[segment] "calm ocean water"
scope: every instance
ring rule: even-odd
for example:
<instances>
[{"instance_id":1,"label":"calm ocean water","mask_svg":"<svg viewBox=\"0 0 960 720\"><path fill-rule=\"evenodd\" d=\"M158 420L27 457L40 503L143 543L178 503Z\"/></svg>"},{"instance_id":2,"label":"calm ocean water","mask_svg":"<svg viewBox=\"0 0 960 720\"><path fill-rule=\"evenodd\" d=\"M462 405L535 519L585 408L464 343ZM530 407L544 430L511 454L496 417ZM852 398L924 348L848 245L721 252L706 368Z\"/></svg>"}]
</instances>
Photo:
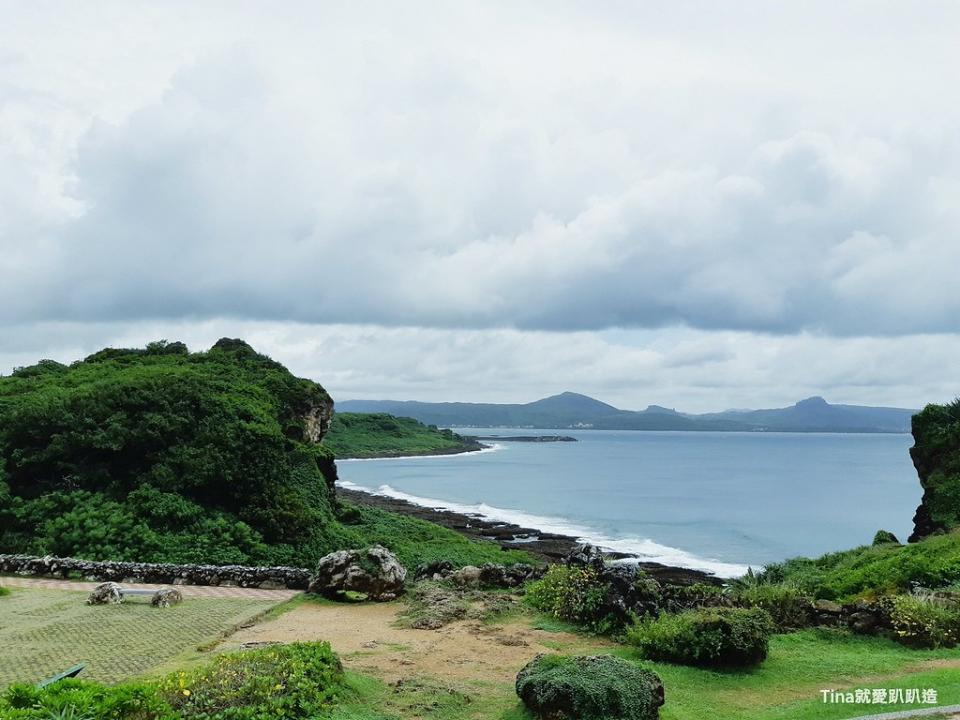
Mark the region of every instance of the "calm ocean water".
<instances>
[{"instance_id":1,"label":"calm ocean water","mask_svg":"<svg viewBox=\"0 0 960 720\"><path fill-rule=\"evenodd\" d=\"M876 529L889 529L903 541L910 532L912 516L922 493L907 451L913 441L909 435L860 434L718 433L617 431L562 431L579 439L577 443L504 443L492 451L457 456L384 460L340 461L340 477L344 484L404 498L433 507L443 507L555 532L571 534L665 563L731 573L798 555L814 555L870 542ZM550 431L478 430L459 430L465 434L546 434Z\"/></svg>"}]
</instances>

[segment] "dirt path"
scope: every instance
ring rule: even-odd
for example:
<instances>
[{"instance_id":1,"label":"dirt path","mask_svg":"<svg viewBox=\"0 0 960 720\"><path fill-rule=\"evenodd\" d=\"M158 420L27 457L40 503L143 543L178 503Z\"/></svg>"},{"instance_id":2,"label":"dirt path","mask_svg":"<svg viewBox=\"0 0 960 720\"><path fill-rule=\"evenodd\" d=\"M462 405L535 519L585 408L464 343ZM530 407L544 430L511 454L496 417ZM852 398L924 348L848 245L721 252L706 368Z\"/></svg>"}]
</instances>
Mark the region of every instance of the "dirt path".
<instances>
[{"instance_id":1,"label":"dirt path","mask_svg":"<svg viewBox=\"0 0 960 720\"><path fill-rule=\"evenodd\" d=\"M389 682L413 676L428 676L457 681L478 680L512 683L519 669L537 654L561 649L565 652L589 651L613 645L602 639L533 629L521 618L493 625L472 621L457 621L438 630L425 630L396 627L397 614L403 607L400 603L339 605L306 603L273 620L238 632L229 638L223 646L225 650L256 643L328 640L350 668L374 674Z\"/></svg>"},{"instance_id":2,"label":"dirt path","mask_svg":"<svg viewBox=\"0 0 960 720\"><path fill-rule=\"evenodd\" d=\"M219 599L238 598L284 601L298 595L301 591L291 590L269 590L265 589L215 586L176 585L185 598L215 598ZM0 576L0 585L12 588L27 588L51 590L79 591L90 592L99 582L74 581L10 576ZM124 588L154 590L171 585L121 583Z\"/></svg>"}]
</instances>

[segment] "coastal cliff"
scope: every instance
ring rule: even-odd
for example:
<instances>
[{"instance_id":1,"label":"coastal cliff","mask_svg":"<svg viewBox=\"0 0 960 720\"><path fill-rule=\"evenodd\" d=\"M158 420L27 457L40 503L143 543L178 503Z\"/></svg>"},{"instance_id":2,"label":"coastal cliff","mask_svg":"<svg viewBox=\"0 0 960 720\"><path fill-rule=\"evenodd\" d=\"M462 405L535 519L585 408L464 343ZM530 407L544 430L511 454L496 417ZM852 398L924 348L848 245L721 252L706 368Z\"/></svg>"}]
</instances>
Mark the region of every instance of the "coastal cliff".
<instances>
[{"instance_id":1,"label":"coastal cliff","mask_svg":"<svg viewBox=\"0 0 960 720\"><path fill-rule=\"evenodd\" d=\"M910 454L924 491L923 496L914 516L914 530L909 540L914 542L930 535L960 527L960 400L944 405L930 405L913 417L912 432L915 442Z\"/></svg>"}]
</instances>

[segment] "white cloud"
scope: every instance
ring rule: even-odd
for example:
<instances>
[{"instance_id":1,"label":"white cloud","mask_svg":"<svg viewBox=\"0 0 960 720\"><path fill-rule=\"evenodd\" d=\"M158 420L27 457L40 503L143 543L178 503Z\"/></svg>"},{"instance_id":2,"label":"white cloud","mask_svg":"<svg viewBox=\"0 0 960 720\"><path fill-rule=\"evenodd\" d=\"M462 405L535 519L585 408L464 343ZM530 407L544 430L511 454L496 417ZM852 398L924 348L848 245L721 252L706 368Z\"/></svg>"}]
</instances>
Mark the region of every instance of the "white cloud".
<instances>
[{"instance_id":1,"label":"white cloud","mask_svg":"<svg viewBox=\"0 0 960 720\"><path fill-rule=\"evenodd\" d=\"M397 331L412 348L430 331L454 345L435 361L443 367L469 367L459 346L480 357L490 338L534 338L508 356L521 368L540 363L547 337L579 349L568 361L615 379L628 374L613 358L591 365L589 351L605 356L612 327L694 342L674 349L699 376L657 374L651 349L625 350L622 362L648 372L696 404L699 382L767 382L761 365L709 359L742 356L745 343L778 369L790 364L785 350L796 342L844 365L851 352L891 352L924 332L950 346L960 331L960 298L952 278L959 263L960 102L945 74L960 58L952 31L960 9L945 4L749 2L726 8L690 1L659 7L630 4L288 4L281 14L256 3L97 3L94 11L64 3L22 3L6 14L0 42L0 329L91 325L90 338L119 323L191 329L232 322L291 327L370 325L378 336ZM872 377L902 400L950 382L890 376L860 359L861 377ZM344 388L391 387L373 366L367 376L344 380ZM373 347L358 328L345 347ZM406 373L406 388L429 390L416 374ZM446 372L420 356L420 371ZM831 387L861 387L844 374Z\"/></svg>"}]
</instances>

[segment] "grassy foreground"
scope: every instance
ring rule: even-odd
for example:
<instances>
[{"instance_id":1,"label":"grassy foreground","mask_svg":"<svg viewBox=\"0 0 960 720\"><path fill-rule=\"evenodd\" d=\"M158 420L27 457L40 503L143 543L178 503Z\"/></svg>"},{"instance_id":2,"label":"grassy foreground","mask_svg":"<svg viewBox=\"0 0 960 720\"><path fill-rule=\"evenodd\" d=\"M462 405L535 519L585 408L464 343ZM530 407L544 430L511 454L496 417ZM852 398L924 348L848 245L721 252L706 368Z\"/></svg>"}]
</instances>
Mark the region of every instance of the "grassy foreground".
<instances>
[{"instance_id":1,"label":"grassy foreground","mask_svg":"<svg viewBox=\"0 0 960 720\"><path fill-rule=\"evenodd\" d=\"M426 425L412 418L398 417L383 413L336 413L323 443L338 458L367 458L412 456L463 452L480 449L480 444L468 440L448 430Z\"/></svg>"},{"instance_id":2,"label":"grassy foreground","mask_svg":"<svg viewBox=\"0 0 960 720\"><path fill-rule=\"evenodd\" d=\"M718 717L736 720L841 720L867 714L924 707L920 705L832 705L821 702L821 689L936 688L940 705L960 703L960 649L916 651L881 638L856 636L842 631L808 630L773 637L768 659L758 668L746 671L714 671L640 660L633 649L594 639L556 621L521 610L518 615L494 618L492 622L512 630L526 628L529 644L514 648L502 679L492 679L479 669L465 677L462 664L451 664L449 677L442 666L427 674L409 645L431 637L430 631L401 629L388 622L392 638L403 632L411 640L380 646L381 651L396 654L396 663L385 657L382 667L399 668L401 681L352 666L365 658L345 655L346 674L343 688L334 705L315 717L319 720L400 720L412 718L443 720L531 720L506 679L540 651L612 653L657 673L665 683L667 703L662 710L662 720L697 720ZM197 650L243 616L262 609L259 605L233 600L195 600L162 612L140 603L117 607L86 607L77 593L18 589L0 601L0 642L6 650L0 663L0 687L14 679L27 680L75 661L78 656L98 664L87 677L112 682L138 677L155 678L178 669L208 664L215 655ZM349 613L364 613L363 606L338 606L311 602L312 612ZM294 600L267 614L261 627L269 639L270 620L280 611L296 612L305 599ZM25 674L23 669L54 648L62 655ZM451 626L446 642L457 644L459 633L473 633L470 623ZM305 641L324 640L322 627L296 638Z\"/></svg>"},{"instance_id":3,"label":"grassy foreground","mask_svg":"<svg viewBox=\"0 0 960 720\"><path fill-rule=\"evenodd\" d=\"M144 598L116 606L86 606L84 593L54 590L16 589L0 601L0 687L15 681L37 682L79 662L87 663L83 678L111 683L131 678L180 659L201 644L215 639L235 626L245 623L278 603L274 600L238 598L220 599L193 599L166 610L154 609Z\"/></svg>"},{"instance_id":4,"label":"grassy foreground","mask_svg":"<svg viewBox=\"0 0 960 720\"><path fill-rule=\"evenodd\" d=\"M960 650L916 652L882 639L849 636L841 633L806 631L776 637L772 644L770 657L762 667L749 672L717 672L675 665L637 660L631 650L618 650L614 653L656 672L664 682L667 702L661 710L661 720L703 720L707 718L724 718L728 720L842 720L862 715L932 707L916 704L852 705L823 703L821 696L822 689L865 688L937 689L939 705L960 704ZM489 684L478 678L475 683L450 683L441 678L420 678L400 689L370 677L352 677L352 693L331 717L341 720L379 720L426 717L442 720L531 720L532 716L519 703L510 684Z\"/></svg>"}]
</instances>

